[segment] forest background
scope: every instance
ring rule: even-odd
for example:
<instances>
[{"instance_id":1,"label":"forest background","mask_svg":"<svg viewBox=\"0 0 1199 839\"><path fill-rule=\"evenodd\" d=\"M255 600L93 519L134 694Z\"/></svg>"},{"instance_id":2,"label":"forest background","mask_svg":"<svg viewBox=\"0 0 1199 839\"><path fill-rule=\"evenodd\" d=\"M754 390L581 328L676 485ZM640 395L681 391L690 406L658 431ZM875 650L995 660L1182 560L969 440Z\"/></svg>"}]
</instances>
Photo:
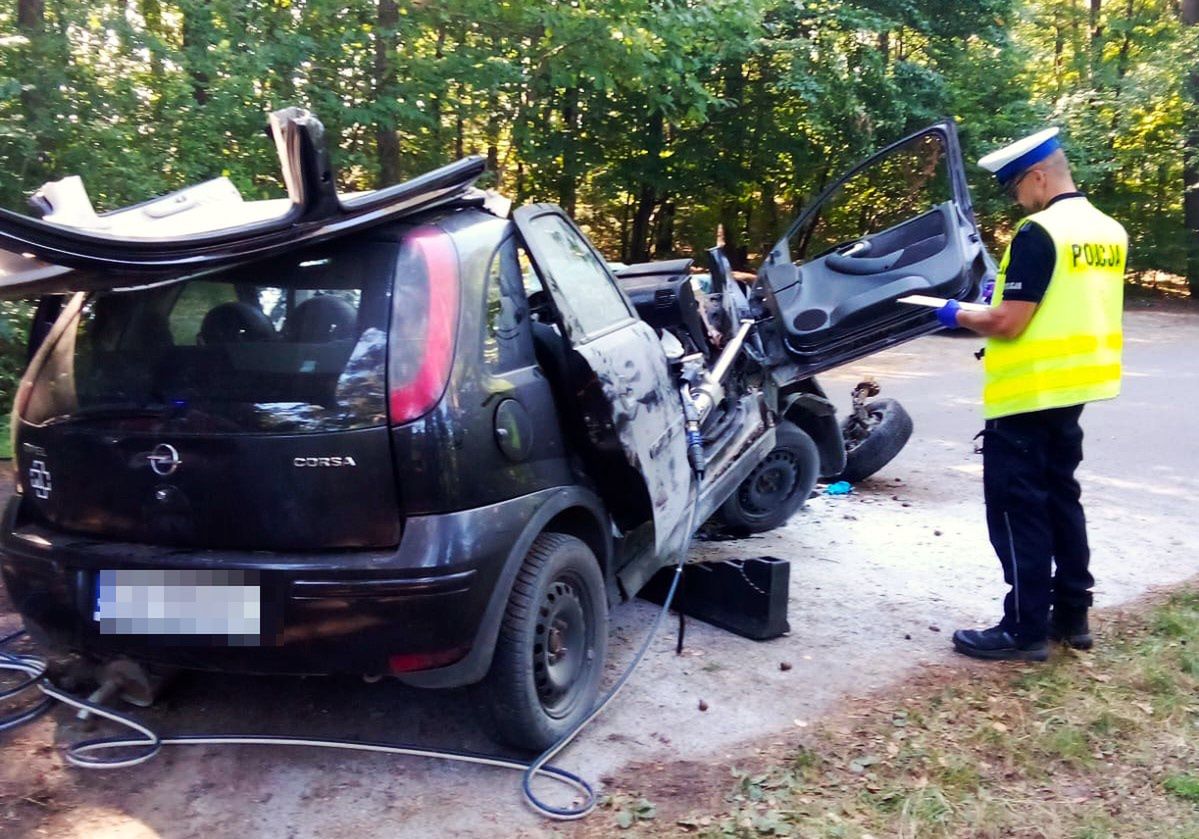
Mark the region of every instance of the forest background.
<instances>
[{"instance_id":1,"label":"forest background","mask_svg":"<svg viewBox=\"0 0 1199 839\"><path fill-rule=\"evenodd\" d=\"M98 210L111 209L224 174L250 199L284 195L273 148L263 133L267 111L293 104L311 108L331 131L341 190L367 189L393 183L467 154L485 154L490 167L484 183L518 201L556 201L576 217L609 258L629 262L700 253L722 228L732 261L751 267L804 203L855 162L883 144L947 115L958 121L981 225L994 246L1001 245L1018 214L973 161L993 147L1050 124L1060 125L1081 189L1130 229L1132 276L1199 292L1199 0L571 0L13 0L0 7L0 206L26 212L28 195L47 180L80 173ZM26 304L7 302L0 316L0 391L9 391L22 363Z\"/></svg>"}]
</instances>

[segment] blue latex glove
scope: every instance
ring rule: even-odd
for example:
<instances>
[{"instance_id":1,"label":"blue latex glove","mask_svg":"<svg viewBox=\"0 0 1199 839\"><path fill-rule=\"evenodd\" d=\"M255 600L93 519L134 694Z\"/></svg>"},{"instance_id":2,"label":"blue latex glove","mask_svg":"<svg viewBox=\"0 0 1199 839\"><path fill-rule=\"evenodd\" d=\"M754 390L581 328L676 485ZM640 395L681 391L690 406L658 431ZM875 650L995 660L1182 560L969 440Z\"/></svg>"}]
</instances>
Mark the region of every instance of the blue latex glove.
<instances>
[{"instance_id":1,"label":"blue latex glove","mask_svg":"<svg viewBox=\"0 0 1199 839\"><path fill-rule=\"evenodd\" d=\"M941 325L946 328L958 328L958 315L960 308L959 301L950 298L947 303L936 311L937 318Z\"/></svg>"},{"instance_id":2,"label":"blue latex glove","mask_svg":"<svg viewBox=\"0 0 1199 839\"><path fill-rule=\"evenodd\" d=\"M987 280L983 287L982 294L982 301L990 305L993 297L996 284L996 280L993 279Z\"/></svg>"}]
</instances>

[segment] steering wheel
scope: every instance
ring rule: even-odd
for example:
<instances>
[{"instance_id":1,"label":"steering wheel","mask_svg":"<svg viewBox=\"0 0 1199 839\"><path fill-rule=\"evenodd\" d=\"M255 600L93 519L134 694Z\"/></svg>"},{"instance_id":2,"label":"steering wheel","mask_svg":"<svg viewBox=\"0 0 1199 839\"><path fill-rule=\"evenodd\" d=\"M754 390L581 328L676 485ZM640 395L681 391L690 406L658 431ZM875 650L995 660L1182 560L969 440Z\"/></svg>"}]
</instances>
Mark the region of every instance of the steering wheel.
<instances>
[{"instance_id":1,"label":"steering wheel","mask_svg":"<svg viewBox=\"0 0 1199 839\"><path fill-rule=\"evenodd\" d=\"M854 275L867 275L885 272L894 267L905 253L902 249L877 257L870 257L874 243L868 239L860 239L829 254L825 259L825 264L836 272Z\"/></svg>"},{"instance_id":2,"label":"steering wheel","mask_svg":"<svg viewBox=\"0 0 1199 839\"><path fill-rule=\"evenodd\" d=\"M527 299L530 315L536 320L542 323L554 323L558 317L557 308L552 299L546 291L542 289L528 294Z\"/></svg>"}]
</instances>

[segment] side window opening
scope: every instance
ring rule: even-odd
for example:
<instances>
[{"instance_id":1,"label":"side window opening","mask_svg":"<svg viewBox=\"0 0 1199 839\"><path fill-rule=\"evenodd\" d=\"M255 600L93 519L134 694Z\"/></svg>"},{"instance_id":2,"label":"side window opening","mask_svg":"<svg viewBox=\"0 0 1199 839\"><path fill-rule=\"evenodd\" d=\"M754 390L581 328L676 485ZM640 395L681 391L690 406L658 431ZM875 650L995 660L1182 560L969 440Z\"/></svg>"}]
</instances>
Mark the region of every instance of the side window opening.
<instances>
[{"instance_id":1,"label":"side window opening","mask_svg":"<svg viewBox=\"0 0 1199 839\"><path fill-rule=\"evenodd\" d=\"M927 133L914 138L883 157L874 160L843 182L821 204L807 221L798 228L789 243L793 260L801 264L819 257L840 246L885 231L927 212L954 198L949 169L949 157L941 134ZM944 232L938 229L930 229L926 238L931 240ZM874 255L883 251L889 243L880 241Z\"/></svg>"},{"instance_id":2,"label":"side window opening","mask_svg":"<svg viewBox=\"0 0 1199 839\"><path fill-rule=\"evenodd\" d=\"M483 348L484 361L491 370L499 372L525 367L534 363L529 327L529 305L526 297L527 281L523 275L514 237L508 237L493 255L487 274L485 329Z\"/></svg>"},{"instance_id":3,"label":"side window opening","mask_svg":"<svg viewBox=\"0 0 1199 839\"><path fill-rule=\"evenodd\" d=\"M624 297L615 284L607 268L595 255L574 229L560 215L546 214L535 217L529 224L531 235L536 237L538 259L549 283L554 300L575 341L597 334L633 317L632 312Z\"/></svg>"}]
</instances>

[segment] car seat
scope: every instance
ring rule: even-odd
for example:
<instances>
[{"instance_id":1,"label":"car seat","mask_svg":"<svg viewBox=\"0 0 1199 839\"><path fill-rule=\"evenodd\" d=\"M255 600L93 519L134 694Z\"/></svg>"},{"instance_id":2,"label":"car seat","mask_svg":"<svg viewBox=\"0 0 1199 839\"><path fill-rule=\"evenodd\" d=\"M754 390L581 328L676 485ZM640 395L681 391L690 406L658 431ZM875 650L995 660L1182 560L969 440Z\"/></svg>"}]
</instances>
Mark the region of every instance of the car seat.
<instances>
[{"instance_id":1,"label":"car seat","mask_svg":"<svg viewBox=\"0 0 1199 839\"><path fill-rule=\"evenodd\" d=\"M353 306L341 298L322 293L300 303L287 318L282 329L284 340L299 343L319 343L353 339L357 322L357 311Z\"/></svg>"},{"instance_id":2,"label":"car seat","mask_svg":"<svg viewBox=\"0 0 1199 839\"><path fill-rule=\"evenodd\" d=\"M198 344L211 345L271 340L277 337L274 327L267 315L257 308L247 303L233 301L220 304L206 313L201 324L198 336Z\"/></svg>"}]
</instances>

